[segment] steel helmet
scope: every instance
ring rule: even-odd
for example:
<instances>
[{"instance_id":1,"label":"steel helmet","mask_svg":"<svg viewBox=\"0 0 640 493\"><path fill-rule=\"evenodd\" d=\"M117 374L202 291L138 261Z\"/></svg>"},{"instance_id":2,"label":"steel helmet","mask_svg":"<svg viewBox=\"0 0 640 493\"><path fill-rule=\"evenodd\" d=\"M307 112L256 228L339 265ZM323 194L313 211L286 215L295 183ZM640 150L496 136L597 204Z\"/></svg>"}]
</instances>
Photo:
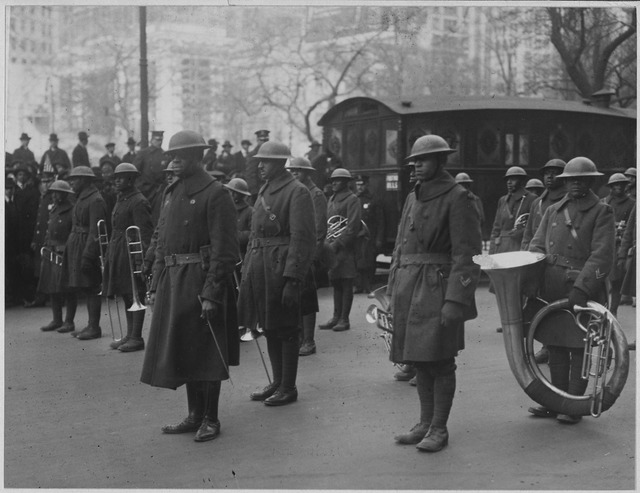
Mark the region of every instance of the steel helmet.
<instances>
[{"instance_id":1,"label":"steel helmet","mask_svg":"<svg viewBox=\"0 0 640 493\"><path fill-rule=\"evenodd\" d=\"M179 150L190 149L206 149L212 147L207 144L202 136L196 132L188 130L184 130L178 132L172 136L169 142L169 147L167 152L171 152Z\"/></svg>"},{"instance_id":2,"label":"steel helmet","mask_svg":"<svg viewBox=\"0 0 640 493\"><path fill-rule=\"evenodd\" d=\"M248 189L247 183L244 179L238 178L232 178L228 183L223 185L226 188L230 190L247 196L251 195Z\"/></svg>"},{"instance_id":3,"label":"steel helmet","mask_svg":"<svg viewBox=\"0 0 640 493\"><path fill-rule=\"evenodd\" d=\"M71 171L68 178L80 177L84 177L96 179L97 178L94 172L90 167L86 166L75 166Z\"/></svg>"},{"instance_id":4,"label":"steel helmet","mask_svg":"<svg viewBox=\"0 0 640 493\"><path fill-rule=\"evenodd\" d=\"M129 163L122 163L118 165L117 165L115 169L113 175L131 173L134 174L139 175L140 173L136 167L133 164Z\"/></svg>"},{"instance_id":5,"label":"steel helmet","mask_svg":"<svg viewBox=\"0 0 640 493\"><path fill-rule=\"evenodd\" d=\"M411 154L405 159L410 159L424 155L438 153L449 154L457 151L450 148L445 139L437 135L426 135L417 139L413 145L411 150Z\"/></svg>"},{"instance_id":6,"label":"steel helmet","mask_svg":"<svg viewBox=\"0 0 640 493\"><path fill-rule=\"evenodd\" d=\"M563 160L559 159L551 159L539 170L544 174L544 170L550 168L557 168L563 170L564 170L566 164Z\"/></svg>"},{"instance_id":7,"label":"steel helmet","mask_svg":"<svg viewBox=\"0 0 640 493\"><path fill-rule=\"evenodd\" d=\"M628 176L632 176L636 177L637 175L637 171L635 167L629 167L624 173L624 175Z\"/></svg>"},{"instance_id":8,"label":"steel helmet","mask_svg":"<svg viewBox=\"0 0 640 493\"><path fill-rule=\"evenodd\" d=\"M63 180L57 180L52 183L52 184L49 189L50 192L56 191L61 192L71 193L75 193L71 188L71 187L68 182L67 182Z\"/></svg>"},{"instance_id":9,"label":"steel helmet","mask_svg":"<svg viewBox=\"0 0 640 493\"><path fill-rule=\"evenodd\" d=\"M611 184L622 182L627 183L630 181L629 180L624 174L620 173L614 173L609 179L607 185L613 185Z\"/></svg>"},{"instance_id":10,"label":"steel helmet","mask_svg":"<svg viewBox=\"0 0 640 493\"><path fill-rule=\"evenodd\" d=\"M344 168L336 168L332 173L330 177L330 180L338 179L342 179L351 180L352 178L350 171Z\"/></svg>"},{"instance_id":11,"label":"steel helmet","mask_svg":"<svg viewBox=\"0 0 640 493\"><path fill-rule=\"evenodd\" d=\"M313 168L309 160L303 157L295 157L290 159L286 167L288 169L302 169L306 170L315 171L315 168Z\"/></svg>"},{"instance_id":12,"label":"steel helmet","mask_svg":"<svg viewBox=\"0 0 640 493\"><path fill-rule=\"evenodd\" d=\"M528 176L525 170L522 168L518 166L511 166L513 167L508 168L504 176L504 178L508 178L513 176L518 177L524 177L526 178Z\"/></svg>"},{"instance_id":13,"label":"steel helmet","mask_svg":"<svg viewBox=\"0 0 640 493\"><path fill-rule=\"evenodd\" d=\"M268 141L261 145L258 152L255 156L256 158L265 159L283 159L285 160L291 157L290 149L284 144L280 142L276 141Z\"/></svg>"},{"instance_id":14,"label":"steel helmet","mask_svg":"<svg viewBox=\"0 0 640 493\"><path fill-rule=\"evenodd\" d=\"M534 178L529 180L528 181L525 186L525 189L534 188L544 188L544 184L538 179Z\"/></svg>"},{"instance_id":15,"label":"steel helmet","mask_svg":"<svg viewBox=\"0 0 640 493\"><path fill-rule=\"evenodd\" d=\"M603 173L598 172L595 164L589 159L585 157L577 157L570 160L565 167L564 172L556 178L562 178L598 176L602 176Z\"/></svg>"},{"instance_id":16,"label":"steel helmet","mask_svg":"<svg viewBox=\"0 0 640 493\"><path fill-rule=\"evenodd\" d=\"M473 181L467 173L461 172L462 173L458 173L455 177L455 182L458 183L473 183Z\"/></svg>"}]
</instances>

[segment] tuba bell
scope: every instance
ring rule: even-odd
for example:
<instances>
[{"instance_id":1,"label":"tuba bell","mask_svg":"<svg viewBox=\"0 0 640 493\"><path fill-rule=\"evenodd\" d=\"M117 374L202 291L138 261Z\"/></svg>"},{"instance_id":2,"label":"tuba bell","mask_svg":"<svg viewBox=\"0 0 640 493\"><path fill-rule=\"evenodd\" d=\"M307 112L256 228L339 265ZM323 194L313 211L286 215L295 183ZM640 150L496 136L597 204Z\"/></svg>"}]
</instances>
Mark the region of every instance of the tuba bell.
<instances>
[{"instance_id":1,"label":"tuba bell","mask_svg":"<svg viewBox=\"0 0 640 493\"><path fill-rule=\"evenodd\" d=\"M611 407L619 396L626 382L629 370L629 353L625 336L618 322L606 308L590 300L586 308L570 307L567 298L547 304L534 314L526 337L524 331L523 303L522 288L528 283L534 282L542 270L545 254L520 251L488 255L477 255L472 258L488 275L493 284L502 325L505 348L510 368L520 386L531 399L554 412L561 414L599 417L600 413ZM540 369L535 361L533 346L535 331L545 317L559 310L564 310L570 313L584 333L585 348L582 378L590 380L591 393L583 395L571 395L553 386Z\"/></svg>"}]
</instances>

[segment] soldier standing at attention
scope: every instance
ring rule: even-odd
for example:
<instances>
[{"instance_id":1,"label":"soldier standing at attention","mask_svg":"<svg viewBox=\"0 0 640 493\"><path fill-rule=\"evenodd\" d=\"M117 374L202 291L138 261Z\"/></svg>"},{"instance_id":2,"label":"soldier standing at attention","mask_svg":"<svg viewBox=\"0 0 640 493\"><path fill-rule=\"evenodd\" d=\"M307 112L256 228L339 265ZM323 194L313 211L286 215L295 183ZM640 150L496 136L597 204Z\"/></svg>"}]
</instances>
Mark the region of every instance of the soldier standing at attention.
<instances>
[{"instance_id":1,"label":"soldier standing at attention","mask_svg":"<svg viewBox=\"0 0 640 493\"><path fill-rule=\"evenodd\" d=\"M407 433L394 438L400 444L415 444L420 451L437 452L447 445L449 437L447 423L456 387L456 368L455 358L464 347L464 322L476 317L475 291L480 271L471 258L481 252L480 222L473 199L467 190L455 182L453 177L443 169L447 161L447 155L454 152L443 138L436 135L426 135L416 140L408 158L414 161L417 184L406 200L393 254L388 286L393 316L394 333L390 358L394 363L413 364L416 371L417 390L420 403L420 421Z\"/></svg>"},{"instance_id":2,"label":"soldier standing at attention","mask_svg":"<svg viewBox=\"0 0 640 493\"><path fill-rule=\"evenodd\" d=\"M141 174L136 181L136 186L148 200L151 206L152 214L152 219L154 226L157 224L162 200L162 196L165 186L165 177L163 171L165 167L165 156L162 148L163 136L164 132L157 130L152 132L150 145L139 152L133 163Z\"/></svg>"},{"instance_id":3,"label":"soldier standing at attention","mask_svg":"<svg viewBox=\"0 0 640 493\"><path fill-rule=\"evenodd\" d=\"M258 170L259 159L255 157L262 145L269 140L269 130L259 130L255 132L257 139L256 146L248 153L245 166L245 178L249 187L249 191L251 194L253 204L255 202L258 192L264 183Z\"/></svg>"},{"instance_id":4,"label":"soldier standing at attention","mask_svg":"<svg viewBox=\"0 0 640 493\"><path fill-rule=\"evenodd\" d=\"M371 194L368 187L369 177L364 175L360 175L355 179L356 193L361 205L361 219L368 228L362 228L357 241L356 259L357 271L355 293L368 293L372 290L372 286L375 278L377 254L382 252L384 245L385 219L382 203ZM369 235L364 234L368 230Z\"/></svg>"}]
</instances>

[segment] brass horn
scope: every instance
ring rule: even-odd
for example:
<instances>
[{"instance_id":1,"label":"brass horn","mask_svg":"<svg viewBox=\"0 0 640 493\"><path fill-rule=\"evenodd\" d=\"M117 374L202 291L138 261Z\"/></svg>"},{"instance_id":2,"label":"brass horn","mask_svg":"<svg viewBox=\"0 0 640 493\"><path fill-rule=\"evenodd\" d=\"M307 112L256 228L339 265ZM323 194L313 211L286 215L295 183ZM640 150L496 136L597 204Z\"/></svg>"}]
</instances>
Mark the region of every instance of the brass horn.
<instances>
[{"instance_id":1,"label":"brass horn","mask_svg":"<svg viewBox=\"0 0 640 493\"><path fill-rule=\"evenodd\" d=\"M347 227L348 219L339 215L335 215L330 217L327 221L327 230L326 239L328 241L337 239L344 231Z\"/></svg>"},{"instance_id":2,"label":"brass horn","mask_svg":"<svg viewBox=\"0 0 640 493\"><path fill-rule=\"evenodd\" d=\"M626 383L629 369L629 354L625 336L619 324L607 309L590 300L586 309L574 308L578 315L573 315L567 299L559 300L549 304L535 313L526 338L524 334L524 320L522 306L522 286L539 276L545 255L541 253L523 252L508 252L491 255L477 255L472 258L488 275L493 284L502 325L505 348L511 370L519 384L530 398L541 405L559 414L598 416L613 405ZM583 363L584 377L595 376L592 394L571 395L553 386L544 375L535 361L533 346L534 332L544 317L557 310L567 310L575 317L576 322L585 332L585 359ZM613 368L607 381L608 364L611 360ZM594 360L596 369L592 369Z\"/></svg>"},{"instance_id":3,"label":"brass horn","mask_svg":"<svg viewBox=\"0 0 640 493\"><path fill-rule=\"evenodd\" d=\"M529 213L525 213L520 215L519 215L514 222L513 231L523 230L525 228L529 218L530 214Z\"/></svg>"},{"instance_id":4,"label":"brass horn","mask_svg":"<svg viewBox=\"0 0 640 493\"><path fill-rule=\"evenodd\" d=\"M99 248L102 279L104 280L105 259L107 250L109 243L109 237L105 219L97 222ZM115 304L118 320L120 332L120 339L116 339L111 309L110 298L106 295L105 296L107 303L107 310L109 317L110 326L112 334L112 338L115 342L123 339L123 332L118 301L116 296L115 299ZM102 289L99 294L100 295L104 294Z\"/></svg>"},{"instance_id":5,"label":"brass horn","mask_svg":"<svg viewBox=\"0 0 640 493\"><path fill-rule=\"evenodd\" d=\"M131 226L125 229L126 242L130 272L130 276L132 288L133 304L126 310L131 311L138 311L145 310L146 306L140 302L138 291L139 291L136 281L136 275L140 276L144 279L142 270L142 266L144 262L144 251L139 227L135 226ZM141 267L136 268L137 264Z\"/></svg>"}]
</instances>

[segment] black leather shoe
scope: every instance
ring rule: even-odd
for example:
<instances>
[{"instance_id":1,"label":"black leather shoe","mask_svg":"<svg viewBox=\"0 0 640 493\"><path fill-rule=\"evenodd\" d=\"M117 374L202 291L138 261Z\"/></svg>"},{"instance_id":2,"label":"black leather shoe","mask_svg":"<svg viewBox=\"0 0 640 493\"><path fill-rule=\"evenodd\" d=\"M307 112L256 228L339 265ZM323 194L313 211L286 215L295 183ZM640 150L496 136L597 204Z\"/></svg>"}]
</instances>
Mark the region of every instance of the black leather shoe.
<instances>
[{"instance_id":1,"label":"black leather shoe","mask_svg":"<svg viewBox=\"0 0 640 493\"><path fill-rule=\"evenodd\" d=\"M422 441L428 432L430 427L430 423L418 423L406 434L399 435L394 438L397 443L402 444L411 444L416 445Z\"/></svg>"},{"instance_id":2,"label":"black leather shoe","mask_svg":"<svg viewBox=\"0 0 640 493\"><path fill-rule=\"evenodd\" d=\"M100 327L88 327L76 335L78 340L88 340L100 338L102 336Z\"/></svg>"},{"instance_id":3,"label":"black leather shoe","mask_svg":"<svg viewBox=\"0 0 640 493\"><path fill-rule=\"evenodd\" d=\"M124 352L133 352L137 351L144 350L145 346L144 340L142 338L138 339L131 338L123 344L118 347L119 351Z\"/></svg>"},{"instance_id":4,"label":"black leather shoe","mask_svg":"<svg viewBox=\"0 0 640 493\"><path fill-rule=\"evenodd\" d=\"M124 336L124 337L116 341L111 342L110 344L110 348L113 349L117 349L124 344L129 340L129 336Z\"/></svg>"},{"instance_id":5,"label":"black leather shoe","mask_svg":"<svg viewBox=\"0 0 640 493\"><path fill-rule=\"evenodd\" d=\"M529 407L528 412L537 417L548 418L555 418L557 415L557 413L553 412L543 406L539 406L535 407Z\"/></svg>"},{"instance_id":6,"label":"black leather shoe","mask_svg":"<svg viewBox=\"0 0 640 493\"><path fill-rule=\"evenodd\" d=\"M345 331L350 329L350 325L348 321L341 320L333 327L333 331L337 331L337 332L341 331Z\"/></svg>"},{"instance_id":7,"label":"black leather shoe","mask_svg":"<svg viewBox=\"0 0 640 493\"><path fill-rule=\"evenodd\" d=\"M166 425L161 428L162 432L166 434L179 434L198 431L203 421L201 418L196 418L192 416L188 416L181 422L175 425Z\"/></svg>"},{"instance_id":8,"label":"black leather shoe","mask_svg":"<svg viewBox=\"0 0 640 493\"><path fill-rule=\"evenodd\" d=\"M437 452L443 449L448 443L449 435L446 428L442 428L430 427L429 430L423 439L416 446L417 449L424 452Z\"/></svg>"},{"instance_id":9,"label":"black leather shoe","mask_svg":"<svg viewBox=\"0 0 640 493\"><path fill-rule=\"evenodd\" d=\"M318 327L319 330L330 330L334 328L338 322L338 318L334 317L330 319L330 320L323 324L320 324Z\"/></svg>"},{"instance_id":10,"label":"black leather shoe","mask_svg":"<svg viewBox=\"0 0 640 493\"><path fill-rule=\"evenodd\" d=\"M220 423L218 420L214 421L204 418L194 438L194 441L199 442L203 442L212 440L218 437L220 433Z\"/></svg>"},{"instance_id":11,"label":"black leather shoe","mask_svg":"<svg viewBox=\"0 0 640 493\"><path fill-rule=\"evenodd\" d=\"M64 322L61 327L57 329L58 334L59 333L67 333L75 331L75 324L72 322Z\"/></svg>"},{"instance_id":12,"label":"black leather shoe","mask_svg":"<svg viewBox=\"0 0 640 493\"><path fill-rule=\"evenodd\" d=\"M47 325L40 328L40 330L44 332L57 330L58 329L63 325L62 322L52 321Z\"/></svg>"},{"instance_id":13,"label":"black leather shoe","mask_svg":"<svg viewBox=\"0 0 640 493\"><path fill-rule=\"evenodd\" d=\"M264 401L264 404L268 406L282 406L296 401L298 396L297 389L294 388L293 390L285 391L276 390L275 394L270 397Z\"/></svg>"},{"instance_id":14,"label":"black leather shoe","mask_svg":"<svg viewBox=\"0 0 640 493\"><path fill-rule=\"evenodd\" d=\"M278 389L280 384L275 382L265 387L261 392L255 392L250 394L250 399L254 401L263 401L268 398L272 396Z\"/></svg>"},{"instance_id":15,"label":"black leather shoe","mask_svg":"<svg viewBox=\"0 0 640 493\"><path fill-rule=\"evenodd\" d=\"M575 424L579 423L582 419L582 416L575 416L562 414L558 414L556 418L558 422L565 424Z\"/></svg>"}]
</instances>

